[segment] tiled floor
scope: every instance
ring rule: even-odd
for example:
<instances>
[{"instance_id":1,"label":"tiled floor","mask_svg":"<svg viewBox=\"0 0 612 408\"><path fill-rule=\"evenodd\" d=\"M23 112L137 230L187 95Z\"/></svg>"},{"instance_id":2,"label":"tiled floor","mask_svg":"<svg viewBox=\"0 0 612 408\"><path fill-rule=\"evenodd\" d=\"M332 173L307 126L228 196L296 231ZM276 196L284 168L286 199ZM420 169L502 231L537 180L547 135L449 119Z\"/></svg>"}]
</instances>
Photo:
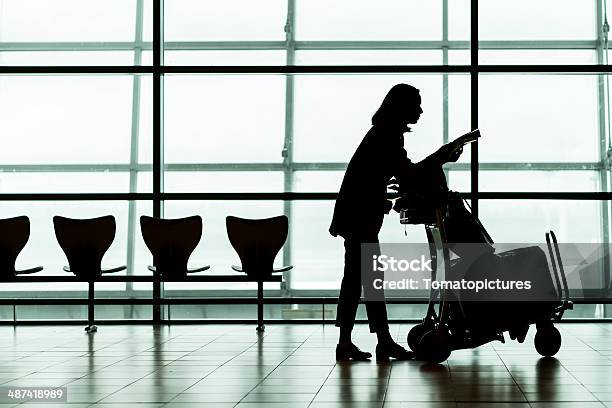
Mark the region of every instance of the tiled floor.
<instances>
[{"instance_id":1,"label":"tiled floor","mask_svg":"<svg viewBox=\"0 0 612 408\"><path fill-rule=\"evenodd\" d=\"M24 403L19 406L54 407L216 407L309 407L313 408L352 407L418 408L423 407L570 407L583 408L612 406L612 324L559 324L563 337L563 346L556 359L541 359L534 349L532 339L534 328L525 343L494 343L472 350L454 352L446 364L434 366L414 361L387 364L365 363L335 364L334 353L337 331L332 325L268 325L265 335L257 336L253 325L181 325L157 328L149 326L104 326L95 335L85 335L78 326L42 327L0 327L0 386L67 386L68 403ZM376 339L361 325L353 337L362 349L373 351ZM410 325L393 326L393 333L403 342Z\"/></svg>"}]
</instances>

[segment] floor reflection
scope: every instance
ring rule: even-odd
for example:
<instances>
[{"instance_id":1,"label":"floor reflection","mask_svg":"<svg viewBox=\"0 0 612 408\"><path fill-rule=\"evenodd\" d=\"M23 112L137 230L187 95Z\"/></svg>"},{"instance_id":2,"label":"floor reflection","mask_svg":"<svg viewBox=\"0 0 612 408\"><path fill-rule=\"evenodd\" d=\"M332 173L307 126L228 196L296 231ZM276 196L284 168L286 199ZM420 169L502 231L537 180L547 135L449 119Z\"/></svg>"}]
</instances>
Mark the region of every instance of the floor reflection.
<instances>
[{"instance_id":1,"label":"floor reflection","mask_svg":"<svg viewBox=\"0 0 612 408\"><path fill-rule=\"evenodd\" d=\"M81 327L0 327L0 379L4 385L23 386L67 386L69 407L187 407L192 406L237 407L304 407L321 408L344 407L482 407L612 407L612 348L609 342L612 324L559 324L563 337L563 346L556 358L539 358L529 337L525 343L492 343L474 350L456 350L444 364L433 365L412 361L378 364L374 362L336 363L334 356L336 330L318 325L269 325L265 333L257 336L251 325L183 325L154 327L143 325L102 327L94 335L83 335ZM363 350L374 350L375 340L365 329L356 331L355 340ZM411 326L403 325L393 327L400 341Z\"/></svg>"}]
</instances>

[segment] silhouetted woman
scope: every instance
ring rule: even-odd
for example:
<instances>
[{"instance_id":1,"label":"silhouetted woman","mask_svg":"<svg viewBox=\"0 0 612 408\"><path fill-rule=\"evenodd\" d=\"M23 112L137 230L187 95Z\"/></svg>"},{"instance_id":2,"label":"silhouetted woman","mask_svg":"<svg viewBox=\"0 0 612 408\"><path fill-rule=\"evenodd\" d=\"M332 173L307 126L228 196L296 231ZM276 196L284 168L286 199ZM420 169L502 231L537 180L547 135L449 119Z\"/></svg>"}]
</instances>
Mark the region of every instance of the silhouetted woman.
<instances>
[{"instance_id":1,"label":"silhouetted woman","mask_svg":"<svg viewBox=\"0 0 612 408\"><path fill-rule=\"evenodd\" d=\"M361 243L379 243L378 236L384 217L391 210L391 202L386 199L387 186L394 176L402 186L409 186L419 178L417 174L430 171L438 171L443 163L457 160L462 151L449 144L443 146L433 154L416 164L410 161L404 148L403 134L410 131L407 125L417 123L422 113L419 90L407 84L398 84L391 88L372 120L372 125L349 162L335 205L333 217L329 231L334 236L344 237L345 255L345 266L338 303L336 325L341 329L335 357L339 360L364 360L371 357L370 353L362 351L352 343L351 335L362 290L360 255ZM411 359L413 355L394 341L390 334L385 301L365 301L370 331L377 334L376 359L382 362L390 358L401 359Z\"/></svg>"}]
</instances>

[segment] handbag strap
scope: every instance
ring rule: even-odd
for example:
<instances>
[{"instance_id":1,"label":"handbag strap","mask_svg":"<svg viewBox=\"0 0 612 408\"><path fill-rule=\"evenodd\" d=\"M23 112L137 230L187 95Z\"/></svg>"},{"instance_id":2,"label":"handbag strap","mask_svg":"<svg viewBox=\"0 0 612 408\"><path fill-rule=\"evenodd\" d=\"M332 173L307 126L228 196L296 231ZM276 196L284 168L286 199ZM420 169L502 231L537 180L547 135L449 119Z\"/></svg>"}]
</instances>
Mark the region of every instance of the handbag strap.
<instances>
[{"instance_id":1,"label":"handbag strap","mask_svg":"<svg viewBox=\"0 0 612 408\"><path fill-rule=\"evenodd\" d=\"M478 217L476 217L473 213L472 208L469 204L467 200L464 197L462 200L468 208L470 213L477 224L480 227L483 234L490 244L494 243L491 236L490 236L488 232L482 224Z\"/></svg>"}]
</instances>

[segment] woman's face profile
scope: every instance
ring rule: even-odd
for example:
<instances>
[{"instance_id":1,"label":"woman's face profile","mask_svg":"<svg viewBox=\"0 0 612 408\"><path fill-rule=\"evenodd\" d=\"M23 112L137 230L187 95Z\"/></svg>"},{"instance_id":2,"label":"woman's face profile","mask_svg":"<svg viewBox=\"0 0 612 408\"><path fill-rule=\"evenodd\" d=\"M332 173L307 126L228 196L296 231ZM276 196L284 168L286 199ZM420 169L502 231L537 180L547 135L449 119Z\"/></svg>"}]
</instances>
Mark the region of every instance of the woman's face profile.
<instances>
[{"instance_id":1,"label":"woman's face profile","mask_svg":"<svg viewBox=\"0 0 612 408\"><path fill-rule=\"evenodd\" d=\"M418 94L414 100L409 101L407 108L407 114L406 119L408 124L416 124L418 121L423 111L421 107L421 98Z\"/></svg>"}]
</instances>

